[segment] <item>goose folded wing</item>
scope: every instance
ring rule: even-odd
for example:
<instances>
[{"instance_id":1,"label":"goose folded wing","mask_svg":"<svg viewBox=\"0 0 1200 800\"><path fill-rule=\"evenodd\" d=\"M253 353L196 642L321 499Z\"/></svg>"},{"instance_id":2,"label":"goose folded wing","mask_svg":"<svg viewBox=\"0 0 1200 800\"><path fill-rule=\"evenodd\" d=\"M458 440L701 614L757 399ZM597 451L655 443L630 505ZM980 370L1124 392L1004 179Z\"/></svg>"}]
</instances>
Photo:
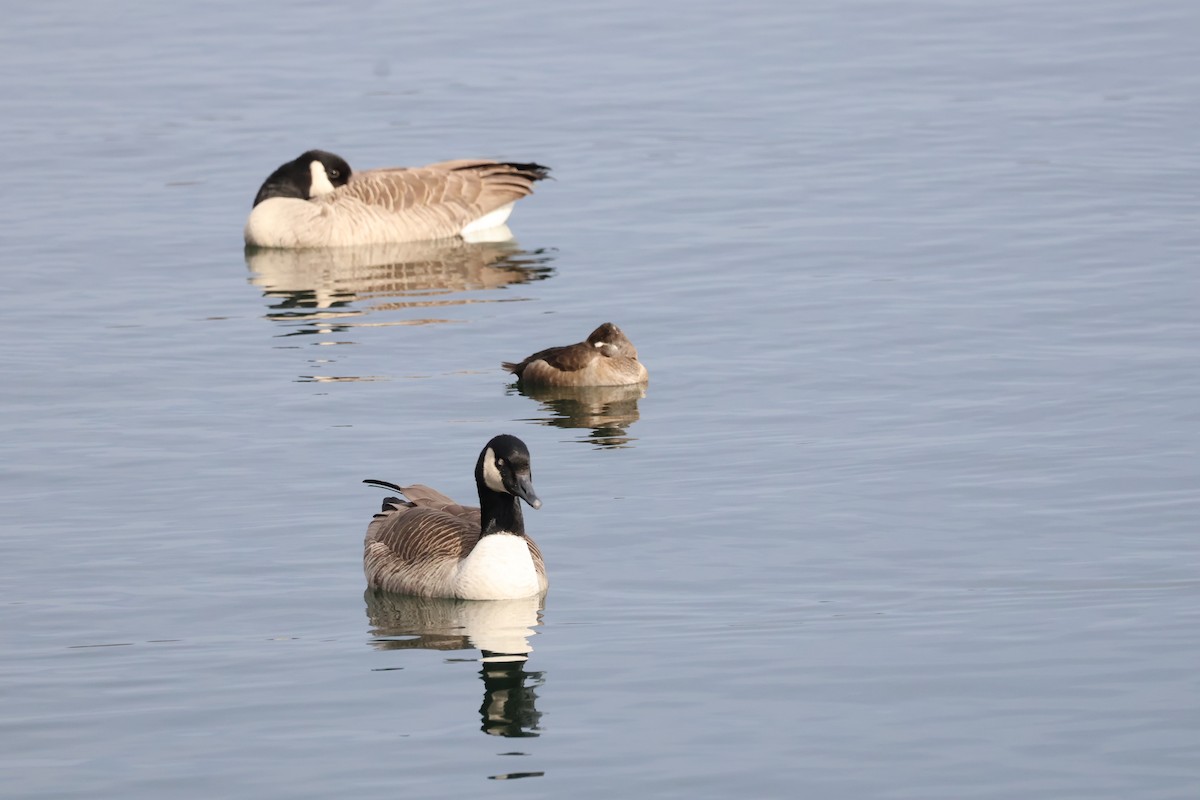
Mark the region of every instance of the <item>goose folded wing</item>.
<instances>
[{"instance_id":1,"label":"goose folded wing","mask_svg":"<svg viewBox=\"0 0 1200 800\"><path fill-rule=\"evenodd\" d=\"M465 223L531 194L533 177L507 164L459 161L414 168L395 168L370 170L354 173L349 183L337 190L335 194L356 199L370 206L398 213L411 213L419 209L436 210L438 215L450 219L460 219Z\"/></svg>"},{"instance_id":2,"label":"goose folded wing","mask_svg":"<svg viewBox=\"0 0 1200 800\"><path fill-rule=\"evenodd\" d=\"M418 484L402 488L403 494L412 506L442 511L471 525L477 530L481 527L481 513L478 507L462 505L440 492L424 485Z\"/></svg>"},{"instance_id":3,"label":"goose folded wing","mask_svg":"<svg viewBox=\"0 0 1200 800\"><path fill-rule=\"evenodd\" d=\"M473 526L464 519L441 510L417 506L399 508L393 512L377 515L368 528L367 541L373 548L382 546L400 563L415 563L420 561L441 560L457 561L469 553L478 541L480 530L477 523Z\"/></svg>"}]
</instances>

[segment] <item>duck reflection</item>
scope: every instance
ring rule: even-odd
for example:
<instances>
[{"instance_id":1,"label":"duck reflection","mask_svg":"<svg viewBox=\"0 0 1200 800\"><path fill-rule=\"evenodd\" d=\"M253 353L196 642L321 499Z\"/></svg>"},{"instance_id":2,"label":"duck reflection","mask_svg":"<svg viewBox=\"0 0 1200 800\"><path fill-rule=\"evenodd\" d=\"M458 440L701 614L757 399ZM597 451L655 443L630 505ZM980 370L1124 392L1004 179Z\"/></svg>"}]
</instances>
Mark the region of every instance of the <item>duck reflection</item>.
<instances>
[{"instance_id":1,"label":"duck reflection","mask_svg":"<svg viewBox=\"0 0 1200 800\"><path fill-rule=\"evenodd\" d=\"M602 448L632 447L636 438L628 435L627 428L639 419L638 401L645 397L645 385L581 387L557 387L514 385L510 386L509 393L517 393L538 401L542 411L547 412L549 416L531 418L524 421L562 428L592 429L580 440Z\"/></svg>"},{"instance_id":2,"label":"duck reflection","mask_svg":"<svg viewBox=\"0 0 1200 800\"><path fill-rule=\"evenodd\" d=\"M490 735L509 737L537 737L541 713L536 710L536 688L543 682L543 673L527 671L525 667L532 648L529 641L540 621L542 598L537 596L514 600L472 601L449 599L412 597L369 590L364 595L373 638L372 645L380 650L425 649L450 651L479 649L481 656L480 676L484 684L484 696L480 708L481 730Z\"/></svg>"},{"instance_id":3,"label":"duck reflection","mask_svg":"<svg viewBox=\"0 0 1200 800\"><path fill-rule=\"evenodd\" d=\"M549 277L554 270L547 265L553 256L543 251L524 251L511 241L474 243L456 239L340 248L297 250L246 248L245 257L252 274L249 282L261 288L269 303L268 318L292 327L287 335L326 333L352 328L355 319L371 312L445 307L483 301L478 298L446 297L458 293L492 290ZM419 324L444 321L433 317L394 322L390 324ZM370 302L369 307L355 306L358 301Z\"/></svg>"}]
</instances>

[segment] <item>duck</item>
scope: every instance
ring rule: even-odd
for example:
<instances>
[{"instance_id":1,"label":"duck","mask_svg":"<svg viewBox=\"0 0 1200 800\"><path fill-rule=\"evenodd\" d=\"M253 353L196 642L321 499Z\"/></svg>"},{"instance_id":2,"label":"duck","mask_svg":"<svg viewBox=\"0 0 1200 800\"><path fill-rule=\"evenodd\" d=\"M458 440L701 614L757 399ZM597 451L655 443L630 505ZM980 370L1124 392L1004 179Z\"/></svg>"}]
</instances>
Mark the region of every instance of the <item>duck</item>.
<instances>
[{"instance_id":1,"label":"duck","mask_svg":"<svg viewBox=\"0 0 1200 800\"><path fill-rule=\"evenodd\" d=\"M607 321L595 329L584 341L564 346L553 347L537 352L518 362L502 362L502 368L516 376L522 385L557 387L618 386L644 383L648 381L648 370L639 360L636 348L617 325Z\"/></svg>"},{"instance_id":2,"label":"duck","mask_svg":"<svg viewBox=\"0 0 1200 800\"><path fill-rule=\"evenodd\" d=\"M274 170L259 188L243 233L247 246L290 249L357 246L452 238L487 239L490 231L502 231L504 240L512 237L505 225L516 201L533 193L533 184L548 177L550 169L539 164L473 159L450 160L412 168L401 167L354 171L344 158L324 150L309 150Z\"/></svg>"},{"instance_id":3,"label":"duck","mask_svg":"<svg viewBox=\"0 0 1200 800\"><path fill-rule=\"evenodd\" d=\"M480 507L462 506L444 494L421 484L405 487L377 479L366 479L366 484L398 492L402 497L388 497L367 528L364 544L364 571L369 589L414 596L471 600L505 600L544 595L548 587L543 556L535 541L526 534L520 501L536 510L543 504L533 489L529 451L522 439L504 433L489 440L480 452L474 471Z\"/></svg>"}]
</instances>

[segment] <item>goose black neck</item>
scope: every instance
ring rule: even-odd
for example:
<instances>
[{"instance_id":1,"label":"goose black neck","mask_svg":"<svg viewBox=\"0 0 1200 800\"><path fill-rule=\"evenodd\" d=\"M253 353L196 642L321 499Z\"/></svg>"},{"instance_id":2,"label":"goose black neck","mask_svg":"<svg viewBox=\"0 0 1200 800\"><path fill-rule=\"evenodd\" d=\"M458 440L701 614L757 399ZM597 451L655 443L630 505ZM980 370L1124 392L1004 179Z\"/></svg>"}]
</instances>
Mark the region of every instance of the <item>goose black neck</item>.
<instances>
[{"instance_id":1,"label":"goose black neck","mask_svg":"<svg viewBox=\"0 0 1200 800\"><path fill-rule=\"evenodd\" d=\"M506 532L521 536L525 535L520 499L513 495L492 490L481 482L479 482L479 493L481 512L481 536L499 532Z\"/></svg>"},{"instance_id":2,"label":"goose black neck","mask_svg":"<svg viewBox=\"0 0 1200 800\"><path fill-rule=\"evenodd\" d=\"M276 169L264 182L255 198L253 207L270 198L280 197L307 200L311 181L310 175L300 166L295 162L289 162Z\"/></svg>"}]
</instances>

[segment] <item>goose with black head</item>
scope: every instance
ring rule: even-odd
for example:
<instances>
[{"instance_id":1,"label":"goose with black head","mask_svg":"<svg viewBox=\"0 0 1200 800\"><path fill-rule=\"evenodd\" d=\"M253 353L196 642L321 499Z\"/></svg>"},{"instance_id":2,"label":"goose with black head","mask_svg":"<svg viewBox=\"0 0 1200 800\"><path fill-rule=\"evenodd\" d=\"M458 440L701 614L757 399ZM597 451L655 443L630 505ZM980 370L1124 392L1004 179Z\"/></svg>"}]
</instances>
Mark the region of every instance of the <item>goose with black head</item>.
<instances>
[{"instance_id":1,"label":"goose with black head","mask_svg":"<svg viewBox=\"0 0 1200 800\"><path fill-rule=\"evenodd\" d=\"M356 171L341 156L322 150L310 150L272 171L258 191L243 235L248 246L290 249L354 246L419 241L457 237L493 240L512 238L504 224L517 200L532 194L534 182L547 178L550 169L535 163L503 162L483 159L446 161L413 168L398 167Z\"/></svg>"},{"instance_id":2,"label":"goose with black head","mask_svg":"<svg viewBox=\"0 0 1200 800\"><path fill-rule=\"evenodd\" d=\"M526 533L520 504L522 500L536 510L542 505L532 485L530 455L525 443L513 435L498 435L486 443L474 468L480 507L465 507L423 484L405 487L372 478L363 482L400 493L401 497L388 497L368 528L364 544L364 570L369 587L408 595L466 599L514 599L544 593L548 586L543 558L538 546Z\"/></svg>"}]
</instances>

